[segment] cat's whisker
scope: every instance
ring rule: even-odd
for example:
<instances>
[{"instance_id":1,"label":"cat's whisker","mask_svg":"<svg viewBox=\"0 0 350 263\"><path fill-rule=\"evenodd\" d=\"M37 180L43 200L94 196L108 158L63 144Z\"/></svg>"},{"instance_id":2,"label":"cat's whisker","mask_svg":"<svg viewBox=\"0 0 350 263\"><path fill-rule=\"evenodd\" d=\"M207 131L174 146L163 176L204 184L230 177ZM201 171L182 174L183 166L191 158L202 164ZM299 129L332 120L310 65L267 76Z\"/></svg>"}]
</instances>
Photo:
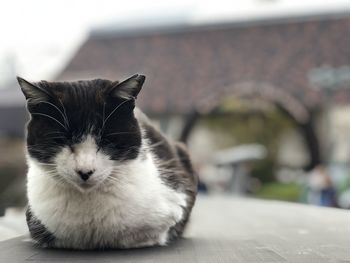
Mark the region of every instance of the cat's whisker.
<instances>
[{"instance_id":1,"label":"cat's whisker","mask_svg":"<svg viewBox=\"0 0 350 263\"><path fill-rule=\"evenodd\" d=\"M66 137L64 136L58 136L54 137L48 137L44 138L47 140L56 139L66 139Z\"/></svg>"},{"instance_id":2,"label":"cat's whisker","mask_svg":"<svg viewBox=\"0 0 350 263\"><path fill-rule=\"evenodd\" d=\"M55 118L49 115L41 113L35 112L30 114L33 115L37 115L46 117L51 119L55 121L56 122L67 131L68 131L67 127L64 125L59 121Z\"/></svg>"},{"instance_id":3,"label":"cat's whisker","mask_svg":"<svg viewBox=\"0 0 350 263\"><path fill-rule=\"evenodd\" d=\"M44 137L52 134L65 134L63 132L57 131L53 131L55 132L50 132L45 134L44 136L43 134Z\"/></svg>"},{"instance_id":4,"label":"cat's whisker","mask_svg":"<svg viewBox=\"0 0 350 263\"><path fill-rule=\"evenodd\" d=\"M114 177L108 177L106 178L109 182L120 183L121 181Z\"/></svg>"},{"instance_id":5,"label":"cat's whisker","mask_svg":"<svg viewBox=\"0 0 350 263\"><path fill-rule=\"evenodd\" d=\"M57 171L53 170L45 170L45 173L52 174L58 174Z\"/></svg>"},{"instance_id":6,"label":"cat's whisker","mask_svg":"<svg viewBox=\"0 0 350 263\"><path fill-rule=\"evenodd\" d=\"M56 149L59 144L53 143L55 144L43 145L45 144L35 145L30 146L26 147L29 149L27 150L42 152L42 149L37 148L40 147L45 147L47 149Z\"/></svg>"},{"instance_id":7,"label":"cat's whisker","mask_svg":"<svg viewBox=\"0 0 350 263\"><path fill-rule=\"evenodd\" d=\"M114 171L109 168L105 168L104 170L98 172L101 174L104 174L108 172L110 172ZM108 176L109 176L109 175L108 174Z\"/></svg>"},{"instance_id":8,"label":"cat's whisker","mask_svg":"<svg viewBox=\"0 0 350 263\"><path fill-rule=\"evenodd\" d=\"M171 159L166 161L160 159L156 160L157 164L162 165L170 164L173 163L177 163L178 161L178 159L176 158Z\"/></svg>"},{"instance_id":9,"label":"cat's whisker","mask_svg":"<svg viewBox=\"0 0 350 263\"><path fill-rule=\"evenodd\" d=\"M38 163L41 165L45 167L46 166L57 167L57 165L55 164L42 164Z\"/></svg>"},{"instance_id":10,"label":"cat's whisker","mask_svg":"<svg viewBox=\"0 0 350 263\"><path fill-rule=\"evenodd\" d=\"M41 101L40 103L48 104L49 105L55 108L61 115L65 123L65 128L68 124L69 127L66 117L60 109L55 105L54 104L47 101Z\"/></svg>"},{"instance_id":11,"label":"cat's whisker","mask_svg":"<svg viewBox=\"0 0 350 263\"><path fill-rule=\"evenodd\" d=\"M133 99L128 99L126 100L125 100L116 106L109 115L108 115L106 119L104 119L102 127L102 131L104 129L105 125L109 119L116 111L117 110L123 105Z\"/></svg>"},{"instance_id":12,"label":"cat's whisker","mask_svg":"<svg viewBox=\"0 0 350 263\"><path fill-rule=\"evenodd\" d=\"M113 133L110 133L103 136L106 136L118 135L125 134L136 134L139 132L117 132Z\"/></svg>"},{"instance_id":13,"label":"cat's whisker","mask_svg":"<svg viewBox=\"0 0 350 263\"><path fill-rule=\"evenodd\" d=\"M59 144L58 143L47 140L43 140L44 142L49 141L49 143L42 143L27 145L28 148L40 146L48 147L50 147L48 148L57 146L61 145Z\"/></svg>"},{"instance_id":14,"label":"cat's whisker","mask_svg":"<svg viewBox=\"0 0 350 263\"><path fill-rule=\"evenodd\" d=\"M147 144L147 148L152 149L153 149L161 145L165 144L165 142L161 141L156 143L148 145Z\"/></svg>"},{"instance_id":15,"label":"cat's whisker","mask_svg":"<svg viewBox=\"0 0 350 263\"><path fill-rule=\"evenodd\" d=\"M112 174L112 176L116 176L127 175L127 173L119 171L113 171Z\"/></svg>"},{"instance_id":16,"label":"cat's whisker","mask_svg":"<svg viewBox=\"0 0 350 263\"><path fill-rule=\"evenodd\" d=\"M63 104L61 99L59 99L59 101L63 109L64 114L68 128L69 126L70 128L70 124L66 113L66 109L64 105L65 104Z\"/></svg>"},{"instance_id":17,"label":"cat's whisker","mask_svg":"<svg viewBox=\"0 0 350 263\"><path fill-rule=\"evenodd\" d=\"M105 110L106 102L104 102L103 107L103 124L105 121Z\"/></svg>"}]
</instances>

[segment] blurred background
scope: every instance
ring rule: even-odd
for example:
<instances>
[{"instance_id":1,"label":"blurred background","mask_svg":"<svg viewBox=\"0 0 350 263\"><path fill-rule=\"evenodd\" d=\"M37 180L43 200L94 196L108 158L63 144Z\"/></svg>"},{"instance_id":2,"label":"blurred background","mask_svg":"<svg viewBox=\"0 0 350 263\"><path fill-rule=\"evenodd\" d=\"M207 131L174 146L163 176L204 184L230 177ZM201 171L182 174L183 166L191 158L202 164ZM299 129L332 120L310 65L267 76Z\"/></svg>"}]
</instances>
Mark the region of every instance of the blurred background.
<instances>
[{"instance_id":1,"label":"blurred background","mask_svg":"<svg viewBox=\"0 0 350 263\"><path fill-rule=\"evenodd\" d=\"M46 1L42 0L26 1L13 0L2 2L0 24L0 206L0 240L25 231L23 223L23 208L26 203L25 190L26 170L24 148L24 126L28 116L25 109L25 101L15 80L16 75L35 81L43 79L52 81L100 78L119 80L135 73L146 74L147 80L137 103L168 136L187 143L200 178L200 192L205 195L226 194L297 202L348 209L350 205L350 2L346 0L282 0L210 1L189 0L149 1L112 1L98 0Z\"/></svg>"}]
</instances>

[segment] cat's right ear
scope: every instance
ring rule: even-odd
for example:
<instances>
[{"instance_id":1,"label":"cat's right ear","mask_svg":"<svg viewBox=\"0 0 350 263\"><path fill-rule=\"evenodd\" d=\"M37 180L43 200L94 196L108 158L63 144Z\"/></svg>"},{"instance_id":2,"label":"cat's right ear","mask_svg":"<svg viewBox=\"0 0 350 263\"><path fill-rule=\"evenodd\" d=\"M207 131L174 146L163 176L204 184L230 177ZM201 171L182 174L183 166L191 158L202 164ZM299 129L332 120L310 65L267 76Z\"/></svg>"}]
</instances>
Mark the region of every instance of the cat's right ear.
<instances>
[{"instance_id":1,"label":"cat's right ear","mask_svg":"<svg viewBox=\"0 0 350 263\"><path fill-rule=\"evenodd\" d=\"M17 77L17 80L25 97L28 102L32 103L36 103L48 100L50 96L49 93L42 88L20 77Z\"/></svg>"},{"instance_id":2,"label":"cat's right ear","mask_svg":"<svg viewBox=\"0 0 350 263\"><path fill-rule=\"evenodd\" d=\"M136 98L142 87L145 81L145 75L136 74L118 84L113 87L112 96L127 99L136 99Z\"/></svg>"}]
</instances>

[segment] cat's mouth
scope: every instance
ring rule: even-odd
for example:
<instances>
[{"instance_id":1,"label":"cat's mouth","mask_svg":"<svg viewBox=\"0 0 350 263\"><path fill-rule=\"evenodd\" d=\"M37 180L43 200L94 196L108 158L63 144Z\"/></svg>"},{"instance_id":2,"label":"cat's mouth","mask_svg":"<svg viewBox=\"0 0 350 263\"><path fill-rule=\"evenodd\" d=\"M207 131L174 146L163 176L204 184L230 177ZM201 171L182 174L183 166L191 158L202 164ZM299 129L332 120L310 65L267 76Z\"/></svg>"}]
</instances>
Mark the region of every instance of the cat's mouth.
<instances>
[{"instance_id":1,"label":"cat's mouth","mask_svg":"<svg viewBox=\"0 0 350 263\"><path fill-rule=\"evenodd\" d=\"M84 182L82 183L80 183L79 186L80 187L84 189L89 189L97 185L95 184L91 184Z\"/></svg>"},{"instance_id":2,"label":"cat's mouth","mask_svg":"<svg viewBox=\"0 0 350 263\"><path fill-rule=\"evenodd\" d=\"M81 192L88 192L96 188L99 184L100 183L92 183L84 182L80 182L78 183L72 183L76 189L80 191Z\"/></svg>"},{"instance_id":3,"label":"cat's mouth","mask_svg":"<svg viewBox=\"0 0 350 263\"><path fill-rule=\"evenodd\" d=\"M75 181L74 179L74 181L70 181L70 184L74 186L74 188L75 188L81 192L89 192L97 188L101 185L104 180L89 180L85 181L79 180Z\"/></svg>"}]
</instances>

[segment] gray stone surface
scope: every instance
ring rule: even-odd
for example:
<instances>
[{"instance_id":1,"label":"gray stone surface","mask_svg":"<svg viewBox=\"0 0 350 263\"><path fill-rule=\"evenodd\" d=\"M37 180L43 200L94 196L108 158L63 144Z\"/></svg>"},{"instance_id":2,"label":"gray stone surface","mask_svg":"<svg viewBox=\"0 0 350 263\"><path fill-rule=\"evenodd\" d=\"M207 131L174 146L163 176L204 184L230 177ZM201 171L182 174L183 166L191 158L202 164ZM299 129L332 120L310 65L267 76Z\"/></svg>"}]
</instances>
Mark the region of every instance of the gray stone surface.
<instances>
[{"instance_id":1,"label":"gray stone surface","mask_svg":"<svg viewBox=\"0 0 350 263\"><path fill-rule=\"evenodd\" d=\"M25 215L25 209L8 208L5 215L6 216L0 217L0 241L3 241L12 238L28 234L28 229L26 224Z\"/></svg>"},{"instance_id":2,"label":"gray stone surface","mask_svg":"<svg viewBox=\"0 0 350 263\"><path fill-rule=\"evenodd\" d=\"M161 247L127 250L103 251L98 252L90 251L74 251L39 249L35 248L22 237L0 242L0 262L136 262L183 262L299 262L316 263L331 262L350 262L350 211L322 208L289 203L242 199L227 197L201 197L198 201L189 227L185 238L167 247Z\"/></svg>"}]
</instances>

